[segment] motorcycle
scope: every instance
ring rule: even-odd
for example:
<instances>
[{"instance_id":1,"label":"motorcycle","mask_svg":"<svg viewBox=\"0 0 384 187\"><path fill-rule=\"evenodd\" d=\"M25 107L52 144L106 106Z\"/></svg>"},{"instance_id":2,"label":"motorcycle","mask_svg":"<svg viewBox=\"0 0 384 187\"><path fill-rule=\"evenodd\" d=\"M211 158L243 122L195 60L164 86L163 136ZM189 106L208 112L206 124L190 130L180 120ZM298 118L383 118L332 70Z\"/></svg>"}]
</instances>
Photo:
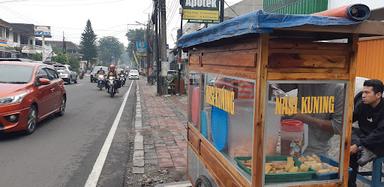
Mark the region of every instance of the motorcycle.
<instances>
[{"instance_id":1,"label":"motorcycle","mask_svg":"<svg viewBox=\"0 0 384 187\"><path fill-rule=\"evenodd\" d=\"M117 82L115 77L111 76L107 81L107 86L108 84L107 92L111 95L109 96L114 97L117 91Z\"/></svg>"},{"instance_id":2,"label":"motorcycle","mask_svg":"<svg viewBox=\"0 0 384 187\"><path fill-rule=\"evenodd\" d=\"M98 75L97 86L101 91L105 85L105 76L103 75Z\"/></svg>"},{"instance_id":3,"label":"motorcycle","mask_svg":"<svg viewBox=\"0 0 384 187\"><path fill-rule=\"evenodd\" d=\"M119 78L121 85L120 84L121 87L125 85L126 79L125 75L124 74L120 74L119 77Z\"/></svg>"}]
</instances>

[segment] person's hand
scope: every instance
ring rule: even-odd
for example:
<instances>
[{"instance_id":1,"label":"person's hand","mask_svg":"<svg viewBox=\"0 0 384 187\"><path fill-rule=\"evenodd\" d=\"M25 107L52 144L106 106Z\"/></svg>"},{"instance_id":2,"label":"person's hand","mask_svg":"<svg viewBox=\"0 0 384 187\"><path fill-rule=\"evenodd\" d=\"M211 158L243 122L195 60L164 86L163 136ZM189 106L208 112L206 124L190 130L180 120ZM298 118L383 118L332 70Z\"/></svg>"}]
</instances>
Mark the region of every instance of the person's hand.
<instances>
[{"instance_id":1,"label":"person's hand","mask_svg":"<svg viewBox=\"0 0 384 187\"><path fill-rule=\"evenodd\" d=\"M352 154L356 154L357 153L359 149L357 145L355 144L351 146L350 149L350 153Z\"/></svg>"}]
</instances>

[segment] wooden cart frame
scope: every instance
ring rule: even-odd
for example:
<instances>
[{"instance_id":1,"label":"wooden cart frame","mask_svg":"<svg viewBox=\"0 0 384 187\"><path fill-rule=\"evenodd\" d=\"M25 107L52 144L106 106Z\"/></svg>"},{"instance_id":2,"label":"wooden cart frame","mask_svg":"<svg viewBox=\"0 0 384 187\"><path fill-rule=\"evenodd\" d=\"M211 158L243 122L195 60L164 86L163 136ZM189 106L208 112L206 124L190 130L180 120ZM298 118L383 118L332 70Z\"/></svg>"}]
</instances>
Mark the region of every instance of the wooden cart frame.
<instances>
[{"instance_id":1,"label":"wooden cart frame","mask_svg":"<svg viewBox=\"0 0 384 187\"><path fill-rule=\"evenodd\" d=\"M216 151L212 144L200 134L199 130L190 123L188 125L188 145L206 168L219 186L263 186L264 132L265 111L266 105L265 101L267 86L267 81L274 80L341 80L349 82L347 93L347 106L353 106L354 84L356 68L356 62L357 44L359 37L379 35L384 35L384 28L381 22L365 21L357 25L339 26L311 26L307 25L280 29L274 29L272 33L252 34L205 43L183 49L189 52L189 71L212 73L255 80L256 84L253 136L252 184L236 170L234 166L227 161L220 152ZM349 166L349 148L351 143L352 107L347 107L346 137L341 142L344 154L344 166ZM271 61L270 58L276 55L287 55L299 58L304 62L287 64L277 61ZM348 167L343 167L343 177L340 182L305 186L348 186ZM341 40L348 42L317 42L325 40Z\"/></svg>"}]
</instances>

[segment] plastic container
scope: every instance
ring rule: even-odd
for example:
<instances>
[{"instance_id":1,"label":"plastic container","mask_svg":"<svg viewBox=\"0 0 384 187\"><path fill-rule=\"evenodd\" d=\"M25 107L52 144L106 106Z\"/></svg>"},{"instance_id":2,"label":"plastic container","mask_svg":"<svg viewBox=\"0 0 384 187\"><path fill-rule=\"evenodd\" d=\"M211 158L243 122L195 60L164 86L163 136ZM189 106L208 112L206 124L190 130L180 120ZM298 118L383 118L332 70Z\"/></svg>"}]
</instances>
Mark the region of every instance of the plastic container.
<instances>
[{"instance_id":1,"label":"plastic container","mask_svg":"<svg viewBox=\"0 0 384 187\"><path fill-rule=\"evenodd\" d=\"M254 108L254 99L236 99L235 102L235 115L229 115L228 149L228 153L230 157L234 158L235 157L248 156L252 154L252 137L254 118L253 112Z\"/></svg>"},{"instance_id":2,"label":"plastic container","mask_svg":"<svg viewBox=\"0 0 384 187\"><path fill-rule=\"evenodd\" d=\"M200 109L200 87L194 87L192 91L191 106L191 120L193 124L197 127L199 127Z\"/></svg>"},{"instance_id":3,"label":"plastic container","mask_svg":"<svg viewBox=\"0 0 384 187\"><path fill-rule=\"evenodd\" d=\"M213 144L218 151L222 151L227 147L228 135L228 113L216 107L212 106L211 117L211 124L212 142Z\"/></svg>"},{"instance_id":4,"label":"plastic container","mask_svg":"<svg viewBox=\"0 0 384 187\"><path fill-rule=\"evenodd\" d=\"M302 150L302 148L304 145L303 138L304 140L304 123L298 120L288 119L281 121L281 155L286 155L301 154Z\"/></svg>"}]
</instances>

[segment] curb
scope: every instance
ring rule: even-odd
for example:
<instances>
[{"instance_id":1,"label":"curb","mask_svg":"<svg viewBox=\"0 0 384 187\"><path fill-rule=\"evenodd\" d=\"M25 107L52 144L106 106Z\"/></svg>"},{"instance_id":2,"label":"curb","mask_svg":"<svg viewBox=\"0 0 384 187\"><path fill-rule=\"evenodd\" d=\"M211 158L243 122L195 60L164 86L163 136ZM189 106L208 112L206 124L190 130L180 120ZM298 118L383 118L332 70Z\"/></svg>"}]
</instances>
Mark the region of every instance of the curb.
<instances>
[{"instance_id":1,"label":"curb","mask_svg":"<svg viewBox=\"0 0 384 187\"><path fill-rule=\"evenodd\" d=\"M141 135L140 131L142 128L142 114L141 105L140 92L139 85L136 81L136 95L137 97L136 108L135 123L134 121L135 127L134 150L133 157L133 162L132 173L137 174L143 174L144 172L144 164L145 166L144 159L144 147L143 143L145 138Z\"/></svg>"}]
</instances>

